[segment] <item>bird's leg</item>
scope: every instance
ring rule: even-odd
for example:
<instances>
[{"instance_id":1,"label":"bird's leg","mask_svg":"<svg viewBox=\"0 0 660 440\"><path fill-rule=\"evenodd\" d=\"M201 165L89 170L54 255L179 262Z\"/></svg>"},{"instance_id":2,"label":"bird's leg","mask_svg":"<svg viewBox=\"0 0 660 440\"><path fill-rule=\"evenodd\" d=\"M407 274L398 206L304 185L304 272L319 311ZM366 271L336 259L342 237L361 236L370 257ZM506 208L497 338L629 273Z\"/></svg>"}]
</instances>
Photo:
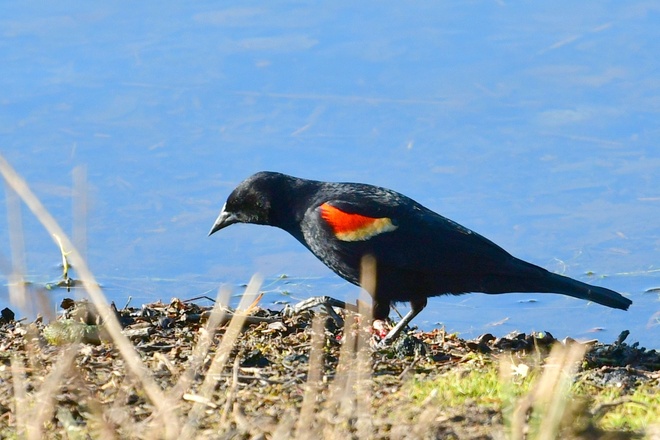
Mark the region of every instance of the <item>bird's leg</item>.
<instances>
[{"instance_id":1,"label":"bird's leg","mask_svg":"<svg viewBox=\"0 0 660 440\"><path fill-rule=\"evenodd\" d=\"M390 311L391 305L391 301L387 300L380 300L374 299L373 302L372 318L373 316L372 326L375 337L376 336L379 338L384 338L388 334L390 330L390 326L387 320Z\"/></svg>"},{"instance_id":2,"label":"bird's leg","mask_svg":"<svg viewBox=\"0 0 660 440\"><path fill-rule=\"evenodd\" d=\"M378 347L381 348L386 346L390 343L397 338L404 328L423 310L427 303L426 297L419 301L415 301L411 302L411 309L399 322L395 327L391 329L387 335L378 343Z\"/></svg>"}]
</instances>

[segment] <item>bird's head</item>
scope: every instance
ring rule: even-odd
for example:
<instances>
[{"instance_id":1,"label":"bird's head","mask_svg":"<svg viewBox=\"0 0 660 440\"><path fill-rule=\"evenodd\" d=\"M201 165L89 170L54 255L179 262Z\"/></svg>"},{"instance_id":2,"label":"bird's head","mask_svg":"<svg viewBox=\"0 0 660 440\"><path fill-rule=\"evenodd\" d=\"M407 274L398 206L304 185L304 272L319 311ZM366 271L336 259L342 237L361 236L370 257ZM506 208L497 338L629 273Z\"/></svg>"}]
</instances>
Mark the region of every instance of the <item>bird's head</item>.
<instances>
[{"instance_id":1,"label":"bird's head","mask_svg":"<svg viewBox=\"0 0 660 440\"><path fill-rule=\"evenodd\" d=\"M282 192L285 184L290 177L283 174L271 172L260 172L253 175L242 182L232 191L208 234L210 235L234 223L247 223L265 225L274 225L273 203L283 196Z\"/></svg>"}]
</instances>

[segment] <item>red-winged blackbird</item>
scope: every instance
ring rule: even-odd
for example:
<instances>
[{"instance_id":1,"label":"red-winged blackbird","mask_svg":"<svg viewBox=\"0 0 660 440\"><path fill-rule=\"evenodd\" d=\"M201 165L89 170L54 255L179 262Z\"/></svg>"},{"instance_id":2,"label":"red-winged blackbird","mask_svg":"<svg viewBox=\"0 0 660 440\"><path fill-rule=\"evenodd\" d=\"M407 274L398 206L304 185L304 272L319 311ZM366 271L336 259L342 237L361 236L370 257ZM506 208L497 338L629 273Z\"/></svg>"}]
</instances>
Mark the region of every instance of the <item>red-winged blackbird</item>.
<instances>
[{"instance_id":1,"label":"red-winged blackbird","mask_svg":"<svg viewBox=\"0 0 660 440\"><path fill-rule=\"evenodd\" d=\"M275 172L259 172L242 182L229 196L209 235L233 223L252 223L278 227L290 233L331 269L353 284L359 285L361 261L364 255L372 255L376 261L376 286L373 295L373 317L380 320L386 319L392 302L409 301L412 309L385 339L391 339L426 306L428 297L473 292L495 294L511 292L535 292L558 293L595 302L609 307L627 310L632 301L609 289L590 285L567 277L551 273L540 267L516 258L488 239L432 211L404 195L388 189L360 183L331 183L302 179Z\"/></svg>"}]
</instances>

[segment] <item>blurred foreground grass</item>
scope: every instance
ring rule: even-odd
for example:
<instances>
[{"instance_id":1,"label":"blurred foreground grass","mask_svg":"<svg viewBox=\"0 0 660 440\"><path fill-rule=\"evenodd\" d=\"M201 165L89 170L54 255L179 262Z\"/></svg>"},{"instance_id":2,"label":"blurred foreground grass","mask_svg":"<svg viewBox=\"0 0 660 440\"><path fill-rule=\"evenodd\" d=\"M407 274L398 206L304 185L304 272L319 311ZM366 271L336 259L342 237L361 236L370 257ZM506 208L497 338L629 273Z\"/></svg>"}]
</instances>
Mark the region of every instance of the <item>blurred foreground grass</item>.
<instances>
[{"instance_id":1,"label":"blurred foreground grass","mask_svg":"<svg viewBox=\"0 0 660 440\"><path fill-rule=\"evenodd\" d=\"M403 351L400 346L379 350L371 349L368 310L361 310L362 319L347 314L345 328L336 327L327 316L307 312L250 325L245 320L259 312L256 302L260 280L252 279L238 308L229 321L220 294L215 307L198 320L181 319L187 308L176 301L163 307L166 319L135 319L131 326L120 322L121 314L111 308L79 252L13 169L0 156L0 169L11 191L15 192L65 250L98 315L95 323L80 323L70 318L51 323L4 321L0 330L0 437L5 438L119 438L134 439L221 438L576 438L656 438L660 433L659 363L652 361L639 366L588 362L587 345L555 343L552 348L533 345L531 350L486 350L438 330L403 340L413 348ZM34 301L35 292L22 281L20 242L13 240L12 299L24 305ZM103 339L89 341L90 325L102 328ZM10 212L13 236L22 236L16 213ZM614 378L603 379L609 373L621 375Z\"/></svg>"}]
</instances>

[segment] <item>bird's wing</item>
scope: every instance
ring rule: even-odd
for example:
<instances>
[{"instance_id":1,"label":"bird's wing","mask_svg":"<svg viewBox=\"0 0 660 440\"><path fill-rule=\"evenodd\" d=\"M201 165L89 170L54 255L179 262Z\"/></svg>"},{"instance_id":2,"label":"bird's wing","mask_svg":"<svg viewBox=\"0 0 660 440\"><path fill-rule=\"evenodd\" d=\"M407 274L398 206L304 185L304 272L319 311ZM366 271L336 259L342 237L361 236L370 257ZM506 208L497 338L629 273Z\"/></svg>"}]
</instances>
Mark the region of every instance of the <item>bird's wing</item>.
<instances>
[{"instance_id":1,"label":"bird's wing","mask_svg":"<svg viewBox=\"0 0 660 440\"><path fill-rule=\"evenodd\" d=\"M318 221L324 224L336 238L335 247L338 251L350 255L372 253L380 264L416 272L455 275L466 273L507 273L507 268L502 265L511 256L507 252L486 238L412 201L406 201L405 205L398 204L384 205L375 200L361 198L358 202L339 200L331 200L323 203L314 210Z\"/></svg>"},{"instance_id":2,"label":"bird's wing","mask_svg":"<svg viewBox=\"0 0 660 440\"><path fill-rule=\"evenodd\" d=\"M348 242L362 242L371 240L380 235L389 233L397 230L398 226L393 219L372 210L366 209L362 205L358 211L357 206L351 206L346 203L326 202L317 207L320 218L331 230L334 235L339 241Z\"/></svg>"}]
</instances>

